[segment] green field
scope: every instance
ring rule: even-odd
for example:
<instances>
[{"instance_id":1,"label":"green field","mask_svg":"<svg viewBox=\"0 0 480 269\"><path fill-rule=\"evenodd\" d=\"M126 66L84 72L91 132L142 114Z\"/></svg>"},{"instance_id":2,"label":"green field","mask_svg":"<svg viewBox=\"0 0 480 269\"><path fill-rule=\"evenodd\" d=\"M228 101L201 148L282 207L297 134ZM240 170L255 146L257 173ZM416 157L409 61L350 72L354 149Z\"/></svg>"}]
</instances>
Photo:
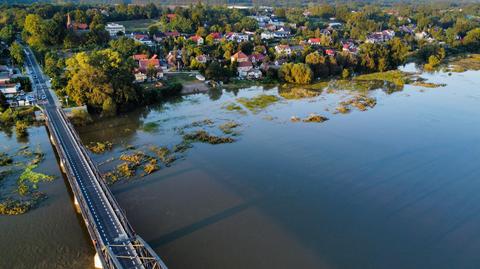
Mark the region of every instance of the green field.
<instances>
[{"instance_id":1,"label":"green field","mask_svg":"<svg viewBox=\"0 0 480 269\"><path fill-rule=\"evenodd\" d=\"M138 32L147 31L149 25L156 23L159 20L153 19L142 19L138 20L120 21L118 21L114 22L125 26L126 30L126 32Z\"/></svg>"}]
</instances>

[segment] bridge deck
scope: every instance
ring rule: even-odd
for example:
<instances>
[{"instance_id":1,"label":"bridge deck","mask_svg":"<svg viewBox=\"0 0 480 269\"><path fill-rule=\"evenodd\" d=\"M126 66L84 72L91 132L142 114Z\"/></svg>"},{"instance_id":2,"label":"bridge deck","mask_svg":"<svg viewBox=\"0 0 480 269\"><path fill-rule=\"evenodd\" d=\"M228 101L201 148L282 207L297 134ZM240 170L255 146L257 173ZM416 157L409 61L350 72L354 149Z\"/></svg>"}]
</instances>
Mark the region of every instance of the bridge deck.
<instances>
[{"instance_id":1,"label":"bridge deck","mask_svg":"<svg viewBox=\"0 0 480 269\"><path fill-rule=\"evenodd\" d=\"M134 232L121 209L101 177L97 169L82 146L78 137L62 110L56 106L53 98L43 78L43 74L35 60L32 52L27 47L26 52L27 67L33 72L33 83L39 96L46 95L47 101L43 108L47 121L47 126L50 132L73 192L79 203L81 212L85 220L90 235L104 267L105 268L166 268L166 266L148 245Z\"/></svg>"}]
</instances>

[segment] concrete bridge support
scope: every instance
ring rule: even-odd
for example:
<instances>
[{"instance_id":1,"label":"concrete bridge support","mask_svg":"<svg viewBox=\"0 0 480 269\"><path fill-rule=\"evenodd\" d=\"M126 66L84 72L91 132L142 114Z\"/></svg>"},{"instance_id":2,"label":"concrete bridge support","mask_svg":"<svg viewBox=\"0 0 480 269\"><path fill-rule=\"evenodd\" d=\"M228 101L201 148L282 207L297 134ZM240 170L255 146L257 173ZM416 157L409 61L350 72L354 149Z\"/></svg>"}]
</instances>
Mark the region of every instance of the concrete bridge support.
<instances>
[{"instance_id":1,"label":"concrete bridge support","mask_svg":"<svg viewBox=\"0 0 480 269\"><path fill-rule=\"evenodd\" d=\"M103 269L103 266L98 253L96 253L94 257L94 268L99 269Z\"/></svg>"}]
</instances>

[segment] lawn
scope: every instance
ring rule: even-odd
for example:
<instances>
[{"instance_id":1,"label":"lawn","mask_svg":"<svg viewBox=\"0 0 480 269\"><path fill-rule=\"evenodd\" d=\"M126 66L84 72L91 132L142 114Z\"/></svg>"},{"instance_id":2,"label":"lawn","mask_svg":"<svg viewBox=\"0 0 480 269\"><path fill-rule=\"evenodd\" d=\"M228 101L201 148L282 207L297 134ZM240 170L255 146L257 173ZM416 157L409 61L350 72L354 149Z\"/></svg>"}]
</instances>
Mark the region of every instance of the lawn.
<instances>
[{"instance_id":1,"label":"lawn","mask_svg":"<svg viewBox=\"0 0 480 269\"><path fill-rule=\"evenodd\" d=\"M120 21L114 22L122 25L126 27L126 32L143 32L148 30L148 26L149 26L159 21L155 19L139 19L141 20L136 20Z\"/></svg>"}]
</instances>

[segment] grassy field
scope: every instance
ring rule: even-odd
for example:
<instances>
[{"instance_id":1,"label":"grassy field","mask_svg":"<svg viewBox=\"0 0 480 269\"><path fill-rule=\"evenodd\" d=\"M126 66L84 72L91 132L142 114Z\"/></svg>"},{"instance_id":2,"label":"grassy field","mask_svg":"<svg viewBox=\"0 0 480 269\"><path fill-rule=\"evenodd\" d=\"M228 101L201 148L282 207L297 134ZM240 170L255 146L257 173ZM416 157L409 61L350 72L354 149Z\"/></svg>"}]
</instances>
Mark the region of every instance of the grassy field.
<instances>
[{"instance_id":1,"label":"grassy field","mask_svg":"<svg viewBox=\"0 0 480 269\"><path fill-rule=\"evenodd\" d=\"M159 20L151 19L142 19L138 20L120 21L114 22L122 25L126 27L126 32L140 32L147 31L148 27L149 26L157 22Z\"/></svg>"}]
</instances>

